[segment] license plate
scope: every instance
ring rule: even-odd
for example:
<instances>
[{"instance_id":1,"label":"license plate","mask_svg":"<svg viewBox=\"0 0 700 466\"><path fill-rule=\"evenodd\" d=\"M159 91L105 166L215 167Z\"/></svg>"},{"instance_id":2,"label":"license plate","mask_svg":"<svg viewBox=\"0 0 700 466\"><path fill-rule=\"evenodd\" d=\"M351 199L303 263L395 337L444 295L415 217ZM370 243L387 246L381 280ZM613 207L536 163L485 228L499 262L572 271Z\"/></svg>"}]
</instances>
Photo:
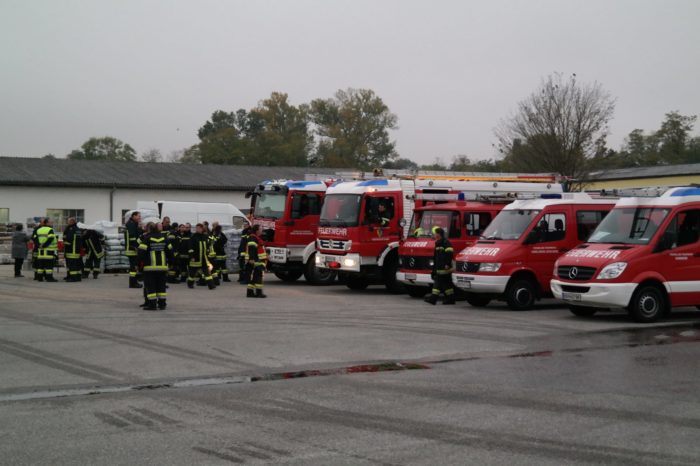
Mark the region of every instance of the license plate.
<instances>
[{"instance_id":1,"label":"license plate","mask_svg":"<svg viewBox=\"0 0 700 466\"><path fill-rule=\"evenodd\" d=\"M417 275L414 273L406 273L405 275L405 279L408 280L415 280L417 279Z\"/></svg>"},{"instance_id":2,"label":"license plate","mask_svg":"<svg viewBox=\"0 0 700 466\"><path fill-rule=\"evenodd\" d=\"M581 294L579 293L563 292L562 295L562 299L566 301L575 301L580 302L581 300Z\"/></svg>"}]
</instances>

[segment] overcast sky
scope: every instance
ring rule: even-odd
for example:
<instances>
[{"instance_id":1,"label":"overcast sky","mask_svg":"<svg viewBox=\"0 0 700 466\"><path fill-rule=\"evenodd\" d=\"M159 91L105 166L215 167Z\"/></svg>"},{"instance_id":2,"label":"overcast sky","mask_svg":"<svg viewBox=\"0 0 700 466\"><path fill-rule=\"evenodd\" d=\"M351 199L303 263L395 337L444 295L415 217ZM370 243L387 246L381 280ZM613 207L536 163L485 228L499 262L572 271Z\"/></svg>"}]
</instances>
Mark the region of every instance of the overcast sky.
<instances>
[{"instance_id":1,"label":"overcast sky","mask_svg":"<svg viewBox=\"0 0 700 466\"><path fill-rule=\"evenodd\" d=\"M401 156L424 162L464 153L475 159L493 157L493 127L550 72L576 73L580 81L599 81L618 100L609 143L617 149L632 128L657 129L666 111L677 110L685 114L700 114L700 0L502 0L458 1L359 0L343 1L125 0L0 0L0 156L64 155L92 136L112 135L129 143L140 153L154 147L165 153L197 143L196 131L216 109L250 108L273 91L283 91L296 104L331 95L339 88L372 88L398 116L400 129L392 133Z\"/></svg>"}]
</instances>

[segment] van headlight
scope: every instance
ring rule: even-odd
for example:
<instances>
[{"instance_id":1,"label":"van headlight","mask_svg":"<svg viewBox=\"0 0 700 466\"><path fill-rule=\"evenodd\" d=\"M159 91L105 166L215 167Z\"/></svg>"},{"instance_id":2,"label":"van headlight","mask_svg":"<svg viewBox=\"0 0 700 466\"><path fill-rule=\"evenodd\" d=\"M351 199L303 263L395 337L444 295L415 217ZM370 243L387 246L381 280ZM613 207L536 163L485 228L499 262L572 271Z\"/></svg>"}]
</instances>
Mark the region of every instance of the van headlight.
<instances>
[{"instance_id":1,"label":"van headlight","mask_svg":"<svg viewBox=\"0 0 700 466\"><path fill-rule=\"evenodd\" d=\"M317 253L315 256L315 264L320 265L321 263L321 259L319 255Z\"/></svg>"},{"instance_id":2,"label":"van headlight","mask_svg":"<svg viewBox=\"0 0 700 466\"><path fill-rule=\"evenodd\" d=\"M598 275L597 278L602 280L609 279L614 279L620 276L627 266L627 262L615 262L604 267Z\"/></svg>"},{"instance_id":3,"label":"van headlight","mask_svg":"<svg viewBox=\"0 0 700 466\"><path fill-rule=\"evenodd\" d=\"M481 263L479 266L479 272L498 272L501 266L501 263Z\"/></svg>"},{"instance_id":4,"label":"van headlight","mask_svg":"<svg viewBox=\"0 0 700 466\"><path fill-rule=\"evenodd\" d=\"M345 267L354 267L355 265L355 260L353 259L346 258L343 263Z\"/></svg>"}]
</instances>

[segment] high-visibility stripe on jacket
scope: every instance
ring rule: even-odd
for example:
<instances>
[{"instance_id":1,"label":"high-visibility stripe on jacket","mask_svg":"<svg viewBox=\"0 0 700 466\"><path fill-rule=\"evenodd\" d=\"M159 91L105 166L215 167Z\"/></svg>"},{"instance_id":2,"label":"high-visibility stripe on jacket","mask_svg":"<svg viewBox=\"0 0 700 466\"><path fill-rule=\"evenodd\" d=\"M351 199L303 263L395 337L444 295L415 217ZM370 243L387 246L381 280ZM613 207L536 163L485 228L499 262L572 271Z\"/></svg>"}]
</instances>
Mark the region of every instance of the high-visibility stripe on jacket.
<instances>
[{"instance_id":1,"label":"high-visibility stripe on jacket","mask_svg":"<svg viewBox=\"0 0 700 466\"><path fill-rule=\"evenodd\" d=\"M262 264L267 259L267 255L262 240L258 236L254 234L250 234L248 237L247 246L247 256L249 260L255 261L256 265Z\"/></svg>"},{"instance_id":2,"label":"high-visibility stripe on jacket","mask_svg":"<svg viewBox=\"0 0 700 466\"><path fill-rule=\"evenodd\" d=\"M138 240L141 233L140 229L136 223L130 219L126 224L124 233L125 243L125 254L128 256L137 256Z\"/></svg>"},{"instance_id":3,"label":"high-visibility stripe on jacket","mask_svg":"<svg viewBox=\"0 0 700 466\"><path fill-rule=\"evenodd\" d=\"M42 226L35 231L38 250L38 257L41 258L54 257L57 251L57 241L54 229L48 226Z\"/></svg>"},{"instance_id":4,"label":"high-visibility stripe on jacket","mask_svg":"<svg viewBox=\"0 0 700 466\"><path fill-rule=\"evenodd\" d=\"M76 225L68 226L64 232L63 238L64 248L64 255L66 259L80 259L80 252L82 245L82 238L79 231L78 227Z\"/></svg>"},{"instance_id":5,"label":"high-visibility stripe on jacket","mask_svg":"<svg viewBox=\"0 0 700 466\"><path fill-rule=\"evenodd\" d=\"M189 248L188 252L190 260L190 265L194 267L199 267L209 263L208 258L208 240L207 235L196 233L189 239Z\"/></svg>"},{"instance_id":6,"label":"high-visibility stripe on jacket","mask_svg":"<svg viewBox=\"0 0 700 466\"><path fill-rule=\"evenodd\" d=\"M167 238L159 232L149 234L149 235L141 240L138 248L140 257L144 263L143 271L147 272L152 271L168 271L168 262L172 246L167 242Z\"/></svg>"},{"instance_id":7,"label":"high-visibility stripe on jacket","mask_svg":"<svg viewBox=\"0 0 700 466\"><path fill-rule=\"evenodd\" d=\"M454 252L452 245L448 240L444 238L435 242L434 261L433 271L439 275L452 273L452 263Z\"/></svg>"}]
</instances>

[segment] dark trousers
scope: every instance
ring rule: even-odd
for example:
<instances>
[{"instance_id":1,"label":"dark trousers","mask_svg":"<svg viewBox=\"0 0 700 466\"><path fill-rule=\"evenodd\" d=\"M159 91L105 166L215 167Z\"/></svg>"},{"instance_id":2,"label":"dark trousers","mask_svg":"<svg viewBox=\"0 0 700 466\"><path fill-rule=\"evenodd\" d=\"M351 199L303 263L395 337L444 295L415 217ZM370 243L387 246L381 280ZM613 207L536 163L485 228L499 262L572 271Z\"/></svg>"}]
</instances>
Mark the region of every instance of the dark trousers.
<instances>
[{"instance_id":1,"label":"dark trousers","mask_svg":"<svg viewBox=\"0 0 700 466\"><path fill-rule=\"evenodd\" d=\"M194 282L199 276L208 282L212 280L212 277L209 271L207 262L200 266L195 266L189 265L189 273L187 281L190 283Z\"/></svg>"},{"instance_id":2,"label":"dark trousers","mask_svg":"<svg viewBox=\"0 0 700 466\"><path fill-rule=\"evenodd\" d=\"M436 274L432 290L432 294L436 295L436 296L443 292L446 298L454 295L454 290L452 281L452 277L451 272L447 274Z\"/></svg>"},{"instance_id":3,"label":"dark trousers","mask_svg":"<svg viewBox=\"0 0 700 466\"><path fill-rule=\"evenodd\" d=\"M138 265L139 261L137 256L127 256L129 261L129 281L130 285L137 283L137 279Z\"/></svg>"},{"instance_id":4,"label":"dark trousers","mask_svg":"<svg viewBox=\"0 0 700 466\"><path fill-rule=\"evenodd\" d=\"M82 276L83 263L81 258L66 258L67 275L69 279L76 279Z\"/></svg>"},{"instance_id":5,"label":"dark trousers","mask_svg":"<svg viewBox=\"0 0 700 466\"><path fill-rule=\"evenodd\" d=\"M21 271L24 260L24 258L15 258L14 261L14 273L15 277L19 276L21 275Z\"/></svg>"},{"instance_id":6,"label":"dark trousers","mask_svg":"<svg viewBox=\"0 0 700 466\"><path fill-rule=\"evenodd\" d=\"M244 259L244 260L243 264L241 268L239 281L243 283L249 283L251 280L251 278L253 271L254 266Z\"/></svg>"},{"instance_id":7,"label":"dark trousers","mask_svg":"<svg viewBox=\"0 0 700 466\"><path fill-rule=\"evenodd\" d=\"M144 286L146 301L151 306L155 306L157 303L164 304L167 296L166 289L167 271L145 271L143 275L144 277Z\"/></svg>"},{"instance_id":8,"label":"dark trousers","mask_svg":"<svg viewBox=\"0 0 700 466\"><path fill-rule=\"evenodd\" d=\"M180 255L178 258L177 262L178 266L178 270L181 280L183 280L188 277L189 261L189 257L186 255Z\"/></svg>"},{"instance_id":9,"label":"dark trousers","mask_svg":"<svg viewBox=\"0 0 700 466\"><path fill-rule=\"evenodd\" d=\"M254 264L252 271L252 275L250 280L248 284L248 289L258 290L262 290L263 286L263 281L265 266L264 264Z\"/></svg>"},{"instance_id":10,"label":"dark trousers","mask_svg":"<svg viewBox=\"0 0 700 466\"><path fill-rule=\"evenodd\" d=\"M52 255L48 257L39 257L37 260L37 273L46 277L53 277L53 272L55 265L56 259Z\"/></svg>"},{"instance_id":11,"label":"dark trousers","mask_svg":"<svg viewBox=\"0 0 700 466\"><path fill-rule=\"evenodd\" d=\"M85 262L84 271L87 273L91 272L96 273L100 271L101 258L96 255L92 254L87 254Z\"/></svg>"}]
</instances>

